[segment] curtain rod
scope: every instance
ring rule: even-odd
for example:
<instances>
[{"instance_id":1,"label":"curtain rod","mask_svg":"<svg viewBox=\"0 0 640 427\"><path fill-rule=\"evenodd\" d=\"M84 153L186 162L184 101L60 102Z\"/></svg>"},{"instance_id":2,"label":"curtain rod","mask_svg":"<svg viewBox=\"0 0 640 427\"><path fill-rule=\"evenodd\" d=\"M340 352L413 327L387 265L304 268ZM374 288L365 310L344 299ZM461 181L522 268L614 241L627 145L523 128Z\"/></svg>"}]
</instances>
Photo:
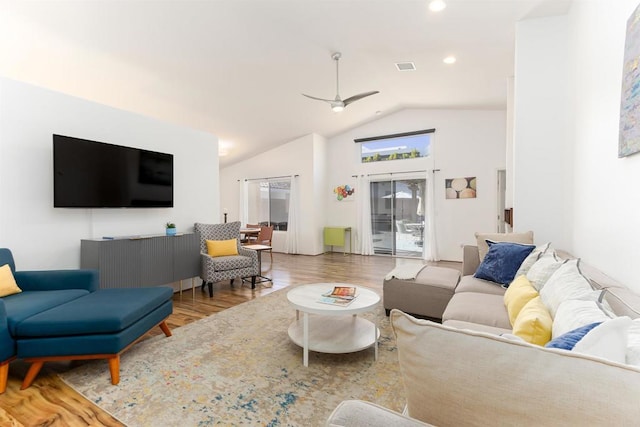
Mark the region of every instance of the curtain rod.
<instances>
[{"instance_id":1,"label":"curtain rod","mask_svg":"<svg viewBox=\"0 0 640 427\"><path fill-rule=\"evenodd\" d=\"M286 178L290 178L291 176L292 175L288 175L284 176L280 176L266 177L260 178L244 179L244 181L266 180L275 179ZM294 177L298 177L300 175L296 174L295 173ZM237 181L240 182L240 180Z\"/></svg>"},{"instance_id":2,"label":"curtain rod","mask_svg":"<svg viewBox=\"0 0 640 427\"><path fill-rule=\"evenodd\" d=\"M369 174L363 174L360 176L370 176L387 175L402 174L419 173L423 173L428 171L426 170L412 170L414 171L394 172L379 173ZM358 175L352 175L352 177L358 177ZM434 172L436 171L434 168Z\"/></svg>"}]
</instances>

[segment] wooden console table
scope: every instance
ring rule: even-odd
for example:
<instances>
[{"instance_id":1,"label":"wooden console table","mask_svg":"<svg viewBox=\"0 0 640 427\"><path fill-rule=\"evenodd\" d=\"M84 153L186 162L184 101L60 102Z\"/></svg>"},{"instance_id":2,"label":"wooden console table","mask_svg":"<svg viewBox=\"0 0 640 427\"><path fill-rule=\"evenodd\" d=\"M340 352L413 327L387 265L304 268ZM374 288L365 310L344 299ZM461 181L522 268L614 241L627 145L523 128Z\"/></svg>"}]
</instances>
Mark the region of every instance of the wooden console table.
<instances>
[{"instance_id":1,"label":"wooden console table","mask_svg":"<svg viewBox=\"0 0 640 427\"><path fill-rule=\"evenodd\" d=\"M99 239L81 240L81 269L99 269L100 288L118 288L147 287L163 285L199 276L200 272L200 239L197 233L185 233L174 236L157 235L124 237L109 239Z\"/></svg>"}]
</instances>

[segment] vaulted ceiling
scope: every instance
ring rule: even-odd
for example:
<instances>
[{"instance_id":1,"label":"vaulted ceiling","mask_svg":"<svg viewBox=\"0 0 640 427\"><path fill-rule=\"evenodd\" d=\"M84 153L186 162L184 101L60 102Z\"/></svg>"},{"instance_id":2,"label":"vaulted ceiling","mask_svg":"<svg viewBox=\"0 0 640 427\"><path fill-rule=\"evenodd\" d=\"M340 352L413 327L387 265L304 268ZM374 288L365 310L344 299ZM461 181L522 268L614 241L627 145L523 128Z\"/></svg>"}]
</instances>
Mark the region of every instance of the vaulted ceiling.
<instances>
[{"instance_id":1,"label":"vaulted ceiling","mask_svg":"<svg viewBox=\"0 0 640 427\"><path fill-rule=\"evenodd\" d=\"M194 1L1 1L0 6L0 75L215 134L223 141L222 167L312 132L331 137L358 125L405 108L506 108L507 80L513 73L515 23L519 20L567 13L571 0L446 0L447 8L437 13L428 10L428 0L229 0ZM328 104L302 97L301 92L326 99L336 97L335 64L330 54L340 50L340 93L343 98L375 89L381 92L351 104L341 113L333 113ZM414 62L416 71L397 71L395 62ZM442 61L447 55L455 55L457 62L449 66Z\"/></svg>"}]
</instances>

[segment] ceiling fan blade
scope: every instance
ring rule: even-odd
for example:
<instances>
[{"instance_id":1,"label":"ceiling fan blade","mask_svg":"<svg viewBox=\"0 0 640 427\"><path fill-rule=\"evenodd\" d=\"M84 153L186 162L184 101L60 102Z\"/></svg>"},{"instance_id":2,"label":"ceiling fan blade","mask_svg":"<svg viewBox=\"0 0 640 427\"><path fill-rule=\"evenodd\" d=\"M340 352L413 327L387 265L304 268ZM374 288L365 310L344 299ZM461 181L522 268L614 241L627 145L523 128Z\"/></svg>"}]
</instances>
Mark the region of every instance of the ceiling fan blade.
<instances>
[{"instance_id":1,"label":"ceiling fan blade","mask_svg":"<svg viewBox=\"0 0 640 427\"><path fill-rule=\"evenodd\" d=\"M316 97L304 94L302 94L302 95L311 99L322 101L330 103L334 102L336 100L330 100Z\"/></svg>"},{"instance_id":2,"label":"ceiling fan blade","mask_svg":"<svg viewBox=\"0 0 640 427\"><path fill-rule=\"evenodd\" d=\"M343 101L345 106L349 105L349 104L365 97L373 95L379 93L379 91L372 91L368 92L362 93L349 97Z\"/></svg>"}]
</instances>

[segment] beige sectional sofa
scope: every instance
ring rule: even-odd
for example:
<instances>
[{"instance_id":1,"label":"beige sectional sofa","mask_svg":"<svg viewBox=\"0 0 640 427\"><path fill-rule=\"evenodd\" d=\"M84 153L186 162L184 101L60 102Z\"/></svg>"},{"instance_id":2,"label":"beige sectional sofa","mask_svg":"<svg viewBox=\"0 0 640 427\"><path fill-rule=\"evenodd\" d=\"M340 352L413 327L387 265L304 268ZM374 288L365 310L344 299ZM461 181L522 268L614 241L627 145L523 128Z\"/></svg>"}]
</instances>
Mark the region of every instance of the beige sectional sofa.
<instances>
[{"instance_id":1,"label":"beige sectional sofa","mask_svg":"<svg viewBox=\"0 0 640 427\"><path fill-rule=\"evenodd\" d=\"M640 367L578 352L543 347L516 340L511 334L512 328L504 301L505 287L472 277L481 262L477 246L465 246L464 250L463 275L444 311L442 324L415 318L396 309L391 311L391 321L396 337L399 361L406 392L407 404L404 415L397 414L394 423L389 422L389 414L385 414L385 425L413 425L422 422L438 426L483 425L517 425L521 426L548 425L631 426L640 423ZM580 269L595 290L606 289L601 295L613 315L638 319L630 323L640 325L640 296L591 266L581 263ZM345 417L345 407L339 407L326 423L332 426L362 425L363 417ZM369 407L367 402L352 401L346 406L353 415L355 411L375 413L379 408ZM571 258L569 254L555 251L560 258ZM366 425L376 425L370 418Z\"/></svg>"}]
</instances>

